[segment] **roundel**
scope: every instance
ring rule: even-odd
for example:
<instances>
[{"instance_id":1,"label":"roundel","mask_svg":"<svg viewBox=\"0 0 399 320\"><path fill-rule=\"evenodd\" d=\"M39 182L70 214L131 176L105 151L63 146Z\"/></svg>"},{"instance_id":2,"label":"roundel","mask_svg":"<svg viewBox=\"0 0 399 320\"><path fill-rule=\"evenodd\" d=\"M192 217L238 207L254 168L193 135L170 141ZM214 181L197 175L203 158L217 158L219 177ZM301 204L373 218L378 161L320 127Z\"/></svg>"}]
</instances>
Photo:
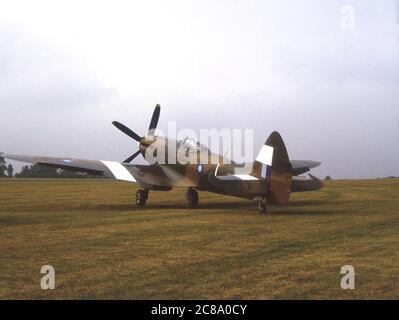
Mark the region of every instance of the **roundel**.
<instances>
[{"instance_id":1,"label":"roundel","mask_svg":"<svg viewBox=\"0 0 399 320\"><path fill-rule=\"evenodd\" d=\"M198 164L200 165L197 165L197 172L200 176L204 171L204 166L202 164Z\"/></svg>"}]
</instances>

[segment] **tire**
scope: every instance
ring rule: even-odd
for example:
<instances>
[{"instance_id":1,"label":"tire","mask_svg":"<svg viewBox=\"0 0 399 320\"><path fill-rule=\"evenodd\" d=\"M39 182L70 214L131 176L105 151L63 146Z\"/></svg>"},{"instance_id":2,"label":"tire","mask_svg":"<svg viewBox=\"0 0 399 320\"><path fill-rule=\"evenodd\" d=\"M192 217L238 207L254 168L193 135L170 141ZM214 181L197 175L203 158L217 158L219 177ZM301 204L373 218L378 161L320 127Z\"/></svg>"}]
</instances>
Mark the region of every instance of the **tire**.
<instances>
[{"instance_id":1,"label":"tire","mask_svg":"<svg viewBox=\"0 0 399 320\"><path fill-rule=\"evenodd\" d=\"M265 200L261 200L259 203L258 207L259 209L259 213L262 214L267 214L267 204Z\"/></svg>"},{"instance_id":2,"label":"tire","mask_svg":"<svg viewBox=\"0 0 399 320\"><path fill-rule=\"evenodd\" d=\"M140 207L144 207L146 205L146 201L148 197L148 192L147 192L144 190L138 190L136 193L136 205Z\"/></svg>"},{"instance_id":3,"label":"tire","mask_svg":"<svg viewBox=\"0 0 399 320\"><path fill-rule=\"evenodd\" d=\"M195 189L189 188L186 193L186 197L187 203L189 208L193 208L197 207L199 200L198 192Z\"/></svg>"}]
</instances>

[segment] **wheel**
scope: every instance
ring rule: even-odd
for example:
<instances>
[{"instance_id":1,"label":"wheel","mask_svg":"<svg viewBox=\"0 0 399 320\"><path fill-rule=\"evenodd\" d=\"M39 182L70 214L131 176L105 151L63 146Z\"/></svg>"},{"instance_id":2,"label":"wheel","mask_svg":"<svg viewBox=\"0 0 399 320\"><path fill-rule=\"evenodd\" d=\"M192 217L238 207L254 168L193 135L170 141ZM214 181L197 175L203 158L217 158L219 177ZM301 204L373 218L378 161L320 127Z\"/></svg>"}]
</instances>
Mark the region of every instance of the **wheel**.
<instances>
[{"instance_id":1,"label":"wheel","mask_svg":"<svg viewBox=\"0 0 399 320\"><path fill-rule=\"evenodd\" d=\"M136 205L140 207L142 207L146 205L146 201L148 198L148 191L146 190L138 190L136 194Z\"/></svg>"},{"instance_id":2,"label":"wheel","mask_svg":"<svg viewBox=\"0 0 399 320\"><path fill-rule=\"evenodd\" d=\"M261 214L267 214L267 203L265 199L261 199L263 200L259 201L259 205L258 206L260 215Z\"/></svg>"},{"instance_id":3,"label":"wheel","mask_svg":"<svg viewBox=\"0 0 399 320\"><path fill-rule=\"evenodd\" d=\"M195 189L191 188L189 188L186 193L186 197L187 203L190 209L191 208L195 208L198 204L199 196L198 198L198 193Z\"/></svg>"}]
</instances>

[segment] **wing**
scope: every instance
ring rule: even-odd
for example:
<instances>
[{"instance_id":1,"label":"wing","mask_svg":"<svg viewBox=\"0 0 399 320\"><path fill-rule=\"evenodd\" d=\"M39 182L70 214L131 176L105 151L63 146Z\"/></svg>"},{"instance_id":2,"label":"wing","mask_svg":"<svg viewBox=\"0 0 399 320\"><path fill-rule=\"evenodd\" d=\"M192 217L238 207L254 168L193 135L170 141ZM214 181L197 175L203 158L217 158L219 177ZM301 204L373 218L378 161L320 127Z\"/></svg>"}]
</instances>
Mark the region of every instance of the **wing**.
<instances>
[{"instance_id":1,"label":"wing","mask_svg":"<svg viewBox=\"0 0 399 320\"><path fill-rule=\"evenodd\" d=\"M174 187L194 187L198 186L198 177L192 167L176 164L168 164L162 165L155 164L151 165L125 165L134 176L139 184L140 183L143 188L148 189L170 190Z\"/></svg>"},{"instance_id":2,"label":"wing","mask_svg":"<svg viewBox=\"0 0 399 320\"><path fill-rule=\"evenodd\" d=\"M321 162L319 162L308 160L292 160L290 161L293 169L293 176L297 176L305 173L310 171L313 168L315 168L321 165Z\"/></svg>"},{"instance_id":3,"label":"wing","mask_svg":"<svg viewBox=\"0 0 399 320\"><path fill-rule=\"evenodd\" d=\"M34 156L3 154L2 157L12 160L34 164L42 166L56 168L102 176L114 179L131 182L138 182L143 188L150 189L169 190L174 187L192 187L197 186L198 181L194 175L188 174L186 166L176 165L133 165L111 161L95 160L88 160L69 158L59 158Z\"/></svg>"},{"instance_id":4,"label":"wing","mask_svg":"<svg viewBox=\"0 0 399 320\"><path fill-rule=\"evenodd\" d=\"M245 198L251 199L257 195L265 191L265 183L258 178L248 174L238 174L230 175L218 176L211 172L208 176L208 180L211 185L220 193L237 196Z\"/></svg>"},{"instance_id":5,"label":"wing","mask_svg":"<svg viewBox=\"0 0 399 320\"><path fill-rule=\"evenodd\" d=\"M68 158L59 158L35 156L20 155L4 154L3 157L7 159L48 167L67 170L101 176L132 182L136 182L136 180L125 165L117 162L94 160L88 160Z\"/></svg>"}]
</instances>

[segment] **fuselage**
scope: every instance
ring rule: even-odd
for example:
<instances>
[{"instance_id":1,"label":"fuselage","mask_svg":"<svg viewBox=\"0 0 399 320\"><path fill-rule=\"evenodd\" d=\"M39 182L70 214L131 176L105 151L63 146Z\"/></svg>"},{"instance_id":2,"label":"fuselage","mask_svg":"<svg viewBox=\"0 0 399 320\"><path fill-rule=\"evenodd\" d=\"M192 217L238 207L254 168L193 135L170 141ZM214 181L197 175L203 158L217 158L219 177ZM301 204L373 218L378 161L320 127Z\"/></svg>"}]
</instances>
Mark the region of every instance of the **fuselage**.
<instances>
[{"instance_id":1,"label":"fuselage","mask_svg":"<svg viewBox=\"0 0 399 320\"><path fill-rule=\"evenodd\" d=\"M228 158L212 152L205 146L187 139L178 141L174 139L157 136L145 137L139 142L140 150L144 158L151 164L155 164L159 165L167 171L168 167L173 166L173 170L183 177L182 186L187 183L187 180L194 184L197 189L203 191L208 191L223 194L238 195L242 197L243 193L238 190L228 190L217 186L217 181L212 181L212 177L219 175L223 176L235 173L237 168L250 171L251 167L245 168L241 165L236 164ZM263 193L265 188L262 185L258 190ZM244 196L244 198L253 198L252 194L248 196Z\"/></svg>"}]
</instances>

